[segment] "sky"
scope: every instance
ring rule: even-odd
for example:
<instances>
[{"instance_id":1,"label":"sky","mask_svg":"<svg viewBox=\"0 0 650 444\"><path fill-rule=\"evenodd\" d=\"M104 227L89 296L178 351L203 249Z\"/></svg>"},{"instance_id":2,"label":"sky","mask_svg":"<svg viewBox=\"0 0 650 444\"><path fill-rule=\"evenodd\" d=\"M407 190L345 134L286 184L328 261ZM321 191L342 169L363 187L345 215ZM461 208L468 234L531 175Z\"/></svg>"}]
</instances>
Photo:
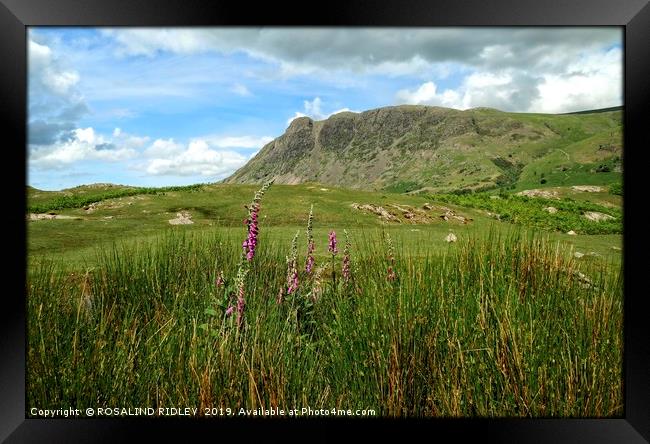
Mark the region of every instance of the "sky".
<instances>
[{"instance_id":1,"label":"sky","mask_svg":"<svg viewBox=\"0 0 650 444\"><path fill-rule=\"evenodd\" d=\"M341 111L359 112L379 107L404 104L418 104L463 109L489 107L514 112L561 113L623 105L623 62L622 29L617 27L457 28L148 28L30 27L28 33L28 184L42 190L58 190L84 184L105 182L139 186L159 186L210 183L226 178L253 157L266 144L283 133L293 118L306 115L318 121Z\"/></svg>"}]
</instances>

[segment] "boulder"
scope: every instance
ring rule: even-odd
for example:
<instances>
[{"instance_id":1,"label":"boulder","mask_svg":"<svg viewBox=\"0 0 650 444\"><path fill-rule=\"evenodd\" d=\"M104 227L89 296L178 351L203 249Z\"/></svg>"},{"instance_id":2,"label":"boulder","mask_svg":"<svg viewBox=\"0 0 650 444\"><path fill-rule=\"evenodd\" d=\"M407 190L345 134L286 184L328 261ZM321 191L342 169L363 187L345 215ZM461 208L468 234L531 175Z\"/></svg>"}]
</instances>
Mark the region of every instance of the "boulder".
<instances>
[{"instance_id":1,"label":"boulder","mask_svg":"<svg viewBox=\"0 0 650 444\"><path fill-rule=\"evenodd\" d=\"M607 214L602 213L593 211L589 211L584 213L584 217L589 220L592 221L598 222L610 220L614 219L614 217Z\"/></svg>"},{"instance_id":2,"label":"boulder","mask_svg":"<svg viewBox=\"0 0 650 444\"><path fill-rule=\"evenodd\" d=\"M520 196L533 197L538 197L550 199L559 199L558 192L556 191L545 190L535 189L525 190L516 194Z\"/></svg>"},{"instance_id":3,"label":"boulder","mask_svg":"<svg viewBox=\"0 0 650 444\"><path fill-rule=\"evenodd\" d=\"M572 186L572 190L582 192L600 192L602 191L602 187L596 186L589 186L585 185L583 186Z\"/></svg>"}]
</instances>

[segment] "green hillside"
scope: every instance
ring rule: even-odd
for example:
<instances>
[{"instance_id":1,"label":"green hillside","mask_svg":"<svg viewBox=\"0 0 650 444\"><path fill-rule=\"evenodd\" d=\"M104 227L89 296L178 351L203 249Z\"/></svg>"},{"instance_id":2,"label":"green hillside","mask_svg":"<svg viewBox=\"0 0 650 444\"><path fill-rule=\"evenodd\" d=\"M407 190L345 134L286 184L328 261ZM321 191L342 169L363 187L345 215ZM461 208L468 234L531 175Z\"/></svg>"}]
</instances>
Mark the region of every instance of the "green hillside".
<instances>
[{"instance_id":1,"label":"green hillside","mask_svg":"<svg viewBox=\"0 0 650 444\"><path fill-rule=\"evenodd\" d=\"M397 106L381 108L360 113L342 112L322 121L314 121L306 117L294 119L284 134L268 144L247 164L227 179L225 183L260 183L275 177L276 183L293 184L308 182L358 189L404 192L457 192L504 188L520 190L533 187L587 184L610 184L621 180L622 150L622 110L562 115L518 113L509 113L487 108L479 108L462 111L447 108L420 106Z\"/></svg>"},{"instance_id":2,"label":"green hillside","mask_svg":"<svg viewBox=\"0 0 650 444\"><path fill-rule=\"evenodd\" d=\"M325 240L329 229L350 231L355 239L364 236L376 237L381 230L390 230L409 254L433 252L449 248L445 238L450 232L460 235L483 235L492 229L507 232L519 229L541 231L552 238L582 251L598 253L598 259L619 261L621 243L621 199L604 189L597 193L578 192L567 188L551 188L561 199L558 203L542 204L533 198L514 198L503 202L504 208L515 216L509 220L496 218L490 208L476 203L481 201L496 202L489 195L477 194L474 200L457 203L444 196L413 195L385 192L372 192L331 187L312 183L294 186L274 185L265 198L263 215L260 222L264 235L281 244L288 244L297 230L303 231L311 204L318 217L314 226L315 232ZM40 216L28 215L28 255L32 262L44 255L60 257L75 264L92 261L98 248L109 246L116 242L140 242L155 238L166 232L181 232L224 233L235 240L240 239L245 231L243 220L248 212L244 206L257 186L214 184L188 187L175 191L162 191L100 200L93 204L50 211ZM596 209L615 218L606 222L588 222L581 213ZM33 190L27 206L34 206L33 199L40 199L42 205L48 195L56 193ZM188 216L192 223L173 225L168 221L177 219L180 213ZM74 203L74 196L86 196L87 188L65 191ZM550 215L542 208L551 204L560 207L561 213ZM599 234L573 236L567 235L568 227L581 234ZM389 216L381 217L378 208L384 209ZM453 217L443 218L448 211L453 211Z\"/></svg>"}]
</instances>

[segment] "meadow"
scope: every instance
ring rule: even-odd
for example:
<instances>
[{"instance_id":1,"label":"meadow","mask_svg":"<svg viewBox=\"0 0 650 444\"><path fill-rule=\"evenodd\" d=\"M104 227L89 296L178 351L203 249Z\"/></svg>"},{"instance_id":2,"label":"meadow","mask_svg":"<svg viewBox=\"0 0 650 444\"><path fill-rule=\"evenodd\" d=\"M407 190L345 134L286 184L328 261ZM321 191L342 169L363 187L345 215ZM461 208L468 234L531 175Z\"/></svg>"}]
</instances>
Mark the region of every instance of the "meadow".
<instances>
[{"instance_id":1,"label":"meadow","mask_svg":"<svg viewBox=\"0 0 650 444\"><path fill-rule=\"evenodd\" d=\"M386 223L375 215L349 209L352 203L398 204L422 207L436 197L328 189L310 184L302 186L271 186L264 196L249 202L257 187L209 185L194 189L111 198L91 212L79 206L61 211L74 219L31 221L28 227L29 260L27 290L28 353L27 407L197 407L200 415L215 409L265 408L372 409L380 416L595 417L623 415L622 371L623 298L619 231L614 223L600 234L567 236L565 226L537 225L535 217L499 222L486 215L479 202L513 202L513 208L526 207L527 200L478 198L475 203L444 198L438 202L473 220L468 225L436 220L426 224ZM195 214L192 226L169 226L166 220L185 208ZM566 201L566 213L604 207ZM444 241L450 231L458 236L457 242ZM307 228L313 203L313 225ZM620 218L620 210L604 210Z\"/></svg>"}]
</instances>

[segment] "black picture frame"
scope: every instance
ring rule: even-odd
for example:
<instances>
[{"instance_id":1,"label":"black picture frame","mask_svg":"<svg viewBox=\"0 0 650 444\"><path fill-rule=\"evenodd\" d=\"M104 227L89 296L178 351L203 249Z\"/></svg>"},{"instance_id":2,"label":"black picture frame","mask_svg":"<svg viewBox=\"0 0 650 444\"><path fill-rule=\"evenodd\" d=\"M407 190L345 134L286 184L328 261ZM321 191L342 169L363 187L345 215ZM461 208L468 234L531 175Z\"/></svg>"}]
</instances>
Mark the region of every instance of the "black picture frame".
<instances>
[{"instance_id":1,"label":"black picture frame","mask_svg":"<svg viewBox=\"0 0 650 444\"><path fill-rule=\"evenodd\" d=\"M0 0L0 120L5 138L2 147L10 174L1 174L4 192L10 197L12 209L4 216L8 226L4 234L14 242L5 252L4 281L13 285L4 287L0 323L0 438L9 442L119 442L131 438L136 431L165 438L192 439L198 431L220 441L227 433L246 443L255 435L269 441L284 441L293 437L303 440L320 441L343 433L352 438L351 430L364 432L363 441L374 435L394 440L418 431L430 439L485 439L489 442L601 442L634 443L650 441L650 324L644 302L648 296L643 286L646 270L642 207L644 199L643 176L647 166L642 155L650 148L647 126L650 97L650 6L647 0L520 0L370 1L336 1L298 4L271 2L250 3L218 0L55 0ZM317 421L309 420L213 421L197 419L25 419L25 324L26 241L25 214L27 96L26 91L26 27L46 25L73 26L232 26L236 25L309 26L624 26L625 73L624 132L624 274L625 278L624 359L625 415L619 419L555 419L355 420Z\"/></svg>"}]
</instances>

